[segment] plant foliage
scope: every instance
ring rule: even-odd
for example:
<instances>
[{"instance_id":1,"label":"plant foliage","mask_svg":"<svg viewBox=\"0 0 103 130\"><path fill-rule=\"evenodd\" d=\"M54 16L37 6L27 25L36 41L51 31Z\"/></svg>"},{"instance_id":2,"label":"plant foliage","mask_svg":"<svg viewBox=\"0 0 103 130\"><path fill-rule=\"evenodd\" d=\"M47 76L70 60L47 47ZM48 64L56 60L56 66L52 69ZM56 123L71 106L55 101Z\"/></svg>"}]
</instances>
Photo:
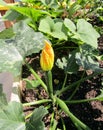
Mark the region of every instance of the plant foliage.
<instances>
[{"instance_id":1,"label":"plant foliage","mask_svg":"<svg viewBox=\"0 0 103 130\"><path fill-rule=\"evenodd\" d=\"M50 125L49 123L50 130L56 130L61 129L66 130L66 127L64 117L62 117L61 112L63 111L65 112L65 116L71 119L74 126L79 130L92 130L85 124L74 115L69 109L68 103L79 103L91 101L98 100L102 101L103 97L103 89L100 94L94 98L89 99L77 100L72 99L76 93L82 82L102 73L103 73L103 69L99 67L99 63L98 61L103 59L103 56L99 54L97 49L98 45L98 38L101 36L98 32L98 27L94 25L94 17L98 18L100 22L103 21L101 13L103 11L103 7L99 5L101 4L100 0L95 1L93 0L79 0L75 1L59 0L22 0L12 5L11 4L7 5L3 0L1 0L0 3L1 4L8 7L9 9L3 17L4 20L14 21L14 25L9 29L7 29L0 33L0 72L8 71L12 73L14 77L21 76L23 63L29 70L36 79L31 81L27 79L23 79L26 81L27 89L38 89L39 86L42 86L45 90L44 92L48 95L47 99L40 99L40 100L22 104L23 103L13 102L7 103L6 99L1 87L0 96L0 106L1 104L0 113L0 129L5 130L45 130L45 125L43 121L42 121L44 117L48 112L50 116ZM48 55L52 57L51 52L54 48L56 67L53 60L48 62L54 65L54 69L51 73L51 67L49 71L47 70L43 73L45 77L45 81L41 79L41 78L29 64L26 60L27 56L31 58L31 55L35 53L39 55L40 51L43 50L43 57L41 62L47 64L48 60ZM32 105L37 105L39 106L31 113L25 117L23 111L23 107ZM52 74L55 70L57 66L59 70L62 69L63 74L61 74L63 81L55 80ZM75 75L76 77L81 72L82 74L79 80L72 82L71 77ZM87 73L86 75L87 70L91 70L92 74L88 76ZM49 46L46 47L45 40L47 40ZM61 121L62 128L59 128L60 121ZM66 98L65 93L69 94ZM44 107L40 105L44 103ZM7 35L5 34L10 33ZM56 76L59 77L59 75Z\"/></svg>"}]
</instances>

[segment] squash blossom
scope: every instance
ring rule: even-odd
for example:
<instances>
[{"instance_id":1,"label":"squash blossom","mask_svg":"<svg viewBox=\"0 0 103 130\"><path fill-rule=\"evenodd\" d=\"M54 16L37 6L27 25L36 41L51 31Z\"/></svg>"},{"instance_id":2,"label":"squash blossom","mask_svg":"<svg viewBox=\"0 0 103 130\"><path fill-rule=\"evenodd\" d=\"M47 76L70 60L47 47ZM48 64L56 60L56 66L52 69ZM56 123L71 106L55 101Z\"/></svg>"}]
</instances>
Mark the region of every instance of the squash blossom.
<instances>
[{"instance_id":1,"label":"squash blossom","mask_svg":"<svg viewBox=\"0 0 103 130\"><path fill-rule=\"evenodd\" d=\"M52 69L54 62L54 53L53 49L51 45L48 41L45 41L45 45L41 53L40 59L40 63L41 67L44 71L48 71Z\"/></svg>"}]
</instances>

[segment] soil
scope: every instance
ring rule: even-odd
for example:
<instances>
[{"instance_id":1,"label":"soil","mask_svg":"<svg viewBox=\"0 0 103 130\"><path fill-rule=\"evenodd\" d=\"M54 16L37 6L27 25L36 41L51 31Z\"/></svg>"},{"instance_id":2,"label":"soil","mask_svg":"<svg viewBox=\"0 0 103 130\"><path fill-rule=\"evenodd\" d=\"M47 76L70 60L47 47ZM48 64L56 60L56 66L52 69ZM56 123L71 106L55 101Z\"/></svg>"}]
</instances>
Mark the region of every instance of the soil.
<instances>
[{"instance_id":1,"label":"soil","mask_svg":"<svg viewBox=\"0 0 103 130\"><path fill-rule=\"evenodd\" d=\"M103 128L103 102L101 101L93 101L89 102L76 104L69 104L69 106L68 106L71 112L83 122L87 125L93 130L102 130ZM103 74L96 76L89 80L87 80L81 84L77 92L73 98L75 100L92 98L100 94L100 90L101 90L103 86L102 87L103 78ZM25 82L23 82L22 95L22 102L30 102L36 100L43 99L47 99L48 97L48 96L42 87L39 86L37 89L32 90L27 90L25 87ZM39 64L39 56L40 55L36 54L31 57L32 58L27 58L28 63L30 63L32 67L36 69L35 71L37 72L42 79L44 79L44 74L41 70ZM55 68L53 70L53 83L56 89L58 89L59 84L59 80L61 82L63 82L64 76L64 71L63 73L61 69ZM64 118L67 130L76 130L75 126L73 124L69 118L62 112L61 115ZM82 72L78 72L78 74L74 74L73 76L68 75L68 82L69 84L80 79L81 75ZM27 66L23 66L23 78L27 78L31 80L34 79L36 78L34 77L33 77L26 67ZM49 114L42 120L44 120L47 130L49 130L49 126L50 120L51 115ZM38 105L34 106L28 107L26 107L24 109L25 114L31 113ZM100 50L100 53L103 53L103 36L101 36L99 40L99 45L98 49ZM61 124L61 120L59 119L59 115L55 115L57 116L55 117L58 121L58 127L62 130ZM68 97L70 97L69 96L71 92L66 92L63 96L64 99ZM103 67L103 63L101 60L100 63L100 67ZM58 76L59 74L59 78Z\"/></svg>"}]
</instances>

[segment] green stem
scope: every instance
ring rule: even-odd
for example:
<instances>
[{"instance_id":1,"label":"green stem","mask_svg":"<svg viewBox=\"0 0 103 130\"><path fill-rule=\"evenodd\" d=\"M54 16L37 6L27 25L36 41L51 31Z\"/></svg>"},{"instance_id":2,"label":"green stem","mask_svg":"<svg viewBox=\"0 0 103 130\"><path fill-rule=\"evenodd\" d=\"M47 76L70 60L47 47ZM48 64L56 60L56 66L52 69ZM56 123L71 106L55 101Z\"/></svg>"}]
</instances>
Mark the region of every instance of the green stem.
<instances>
[{"instance_id":1,"label":"green stem","mask_svg":"<svg viewBox=\"0 0 103 130\"><path fill-rule=\"evenodd\" d=\"M82 103L88 102L96 100L99 100L96 98L91 98L89 99L76 100L70 100L72 101L68 100L64 102L67 104L71 104Z\"/></svg>"},{"instance_id":2,"label":"green stem","mask_svg":"<svg viewBox=\"0 0 103 130\"><path fill-rule=\"evenodd\" d=\"M71 95L68 99L69 100L71 100L77 91L81 83L80 81L77 85L77 86ZM83 79L85 72L86 71L84 71L81 77L81 79Z\"/></svg>"},{"instance_id":3,"label":"green stem","mask_svg":"<svg viewBox=\"0 0 103 130\"><path fill-rule=\"evenodd\" d=\"M26 119L30 118L33 113L32 111L31 113L26 116L25 119L26 121ZM49 105L45 107L45 109L49 109L50 107L50 103ZM36 103L32 105L39 105L37 104L41 102L35 101ZM28 104L25 104L25 107L27 105L28 107ZM41 103L46 103L47 102L43 102ZM45 101L46 101L46 100L45 99ZM49 101L48 100L48 102L49 102ZM23 103L23 105L24 105L24 104Z\"/></svg>"},{"instance_id":4,"label":"green stem","mask_svg":"<svg viewBox=\"0 0 103 130\"><path fill-rule=\"evenodd\" d=\"M24 103L23 106L24 108L26 106L37 105L45 103L51 102L51 99L42 99L44 100L35 101L28 103Z\"/></svg>"},{"instance_id":5,"label":"green stem","mask_svg":"<svg viewBox=\"0 0 103 130\"><path fill-rule=\"evenodd\" d=\"M66 83L68 73L67 75L67 73L65 74L64 83L63 81L62 90L64 88Z\"/></svg>"},{"instance_id":6,"label":"green stem","mask_svg":"<svg viewBox=\"0 0 103 130\"><path fill-rule=\"evenodd\" d=\"M55 97L56 101L60 107L70 118L75 125L85 130L90 130L90 128L81 121L71 113L68 107L65 103L64 101L59 98Z\"/></svg>"},{"instance_id":7,"label":"green stem","mask_svg":"<svg viewBox=\"0 0 103 130\"><path fill-rule=\"evenodd\" d=\"M81 127L79 128L83 128L85 130L91 130L89 127L82 122L76 117L68 110L68 115L74 123L75 123Z\"/></svg>"},{"instance_id":8,"label":"green stem","mask_svg":"<svg viewBox=\"0 0 103 130\"><path fill-rule=\"evenodd\" d=\"M26 65L29 70L34 76L37 80L38 78L38 80L42 86L46 91L47 93L48 91L47 90L47 86L46 85L41 79L38 75L26 61L25 63Z\"/></svg>"},{"instance_id":9,"label":"green stem","mask_svg":"<svg viewBox=\"0 0 103 130\"><path fill-rule=\"evenodd\" d=\"M50 126L50 130L56 130L57 124L57 120L56 122L54 115L54 111L51 116Z\"/></svg>"},{"instance_id":10,"label":"green stem","mask_svg":"<svg viewBox=\"0 0 103 130\"><path fill-rule=\"evenodd\" d=\"M50 71L48 71L46 72L47 78L48 90L50 98L53 99L53 90L52 77L52 72Z\"/></svg>"},{"instance_id":11,"label":"green stem","mask_svg":"<svg viewBox=\"0 0 103 130\"><path fill-rule=\"evenodd\" d=\"M32 117L30 116L34 113L32 112L26 116L25 119L28 119L30 117Z\"/></svg>"},{"instance_id":12,"label":"green stem","mask_svg":"<svg viewBox=\"0 0 103 130\"><path fill-rule=\"evenodd\" d=\"M58 91L57 91L56 95L60 95L66 91L67 91L78 84L85 81L85 80L90 79L95 76L101 74L103 72L98 72L100 73L95 73L86 77L79 80L73 83L62 89Z\"/></svg>"},{"instance_id":13,"label":"green stem","mask_svg":"<svg viewBox=\"0 0 103 130\"><path fill-rule=\"evenodd\" d=\"M77 130L84 130L75 122L74 124L77 128Z\"/></svg>"},{"instance_id":14,"label":"green stem","mask_svg":"<svg viewBox=\"0 0 103 130\"><path fill-rule=\"evenodd\" d=\"M66 127L63 119L61 118L62 123L63 127L63 130L66 130Z\"/></svg>"}]
</instances>

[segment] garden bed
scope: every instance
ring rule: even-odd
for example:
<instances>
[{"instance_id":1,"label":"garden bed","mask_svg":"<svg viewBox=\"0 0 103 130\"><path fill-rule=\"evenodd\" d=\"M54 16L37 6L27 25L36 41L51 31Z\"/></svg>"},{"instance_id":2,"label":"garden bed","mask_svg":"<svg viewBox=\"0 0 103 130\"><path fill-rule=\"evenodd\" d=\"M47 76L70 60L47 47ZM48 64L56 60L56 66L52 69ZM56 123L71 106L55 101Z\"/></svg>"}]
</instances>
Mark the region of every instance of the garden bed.
<instances>
[{"instance_id":1,"label":"garden bed","mask_svg":"<svg viewBox=\"0 0 103 130\"><path fill-rule=\"evenodd\" d=\"M76 104L70 104L69 107L71 112L82 121L87 125L93 130L102 130L103 126L103 105L102 101L90 101L92 102L88 102ZM100 94L100 89L102 89L103 76L102 74L97 76L96 76L91 79L87 80L81 84L77 92L73 98L75 100L93 98ZM40 100L41 99L48 99L48 96L44 89L41 87L36 88L38 89L31 89L27 90L25 84L26 86L25 81L23 81L22 100L23 103L31 102ZM63 82L64 76L64 72L56 67L54 68L53 69L53 82L55 89L58 89L59 83ZM29 57L29 62L28 62L32 67L36 69L36 71L43 80L44 80L44 74L41 70L40 72L39 60L39 56L38 54L36 55L31 56L33 57ZM75 126L74 126L69 118L62 112L61 115L63 117L66 124L66 129L75 130L76 130ZM68 83L71 84L75 81L79 80L81 77L82 72L81 71L77 73L79 74L69 75L68 76ZM28 78L29 80L36 79L33 76L28 70L26 66L23 66L23 78ZM28 107L24 107L24 111L25 115L27 115L31 113L34 109L40 107L37 105L33 105L35 106ZM45 123L47 130L49 130L50 121L51 115L49 111L49 115L48 115L43 119ZM61 123L59 115L58 114L56 118L58 122L59 121L58 127L62 129ZM70 92L66 92L63 96L62 98L64 99L69 98L69 96ZM93 72L89 71L86 73L89 75ZM100 67L102 67L103 65L101 61L100 63ZM102 49L100 48L101 53L102 53ZM64 55L66 53L65 51ZM47 104L43 105L46 106L46 105ZM102 44L102 41L101 42Z\"/></svg>"},{"instance_id":2,"label":"garden bed","mask_svg":"<svg viewBox=\"0 0 103 130\"><path fill-rule=\"evenodd\" d=\"M12 102L8 103L2 90L2 85L0 85L1 92L0 95L0 102L1 106L0 117L0 122L2 121L0 128L6 130L10 129L27 130L77 130L101 130L103 126L103 87L102 89L103 83L103 68L102 70L103 64L103 38L102 23L103 19L102 15L103 9L101 0L95 2L90 0L86 1L77 1L73 0L69 1L48 1L44 0L36 1L26 1L18 2L12 5L7 5L8 9L7 13L2 17L11 21L15 21L13 27L7 29L0 33L0 51L1 55L0 66L0 72L12 72L14 80L19 78L22 82L21 91L20 99L21 97L21 102ZM2 2L3 6L5 7L7 3Z\"/></svg>"}]
</instances>

